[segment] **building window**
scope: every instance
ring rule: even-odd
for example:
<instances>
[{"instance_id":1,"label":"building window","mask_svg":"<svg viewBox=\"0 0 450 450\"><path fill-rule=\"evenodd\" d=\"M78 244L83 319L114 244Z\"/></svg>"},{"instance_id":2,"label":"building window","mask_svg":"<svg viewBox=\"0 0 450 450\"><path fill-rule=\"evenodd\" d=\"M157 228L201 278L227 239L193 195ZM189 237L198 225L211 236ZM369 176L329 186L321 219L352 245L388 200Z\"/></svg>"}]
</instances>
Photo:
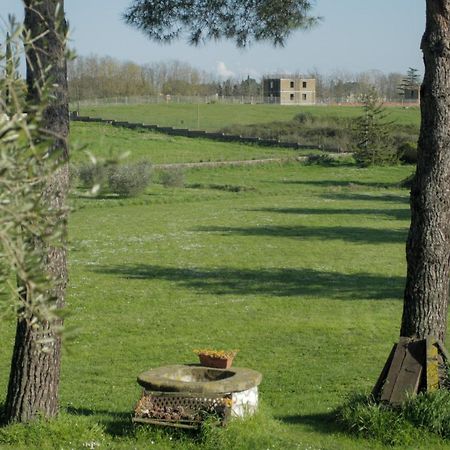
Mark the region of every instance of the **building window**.
<instances>
[{"instance_id":1,"label":"building window","mask_svg":"<svg viewBox=\"0 0 450 450\"><path fill-rule=\"evenodd\" d=\"M290 81L290 88L294 88L294 81Z\"/></svg>"},{"instance_id":2,"label":"building window","mask_svg":"<svg viewBox=\"0 0 450 450\"><path fill-rule=\"evenodd\" d=\"M307 94L302 94L302 100L307 100Z\"/></svg>"},{"instance_id":3,"label":"building window","mask_svg":"<svg viewBox=\"0 0 450 450\"><path fill-rule=\"evenodd\" d=\"M270 89L273 89L273 81L270 81Z\"/></svg>"},{"instance_id":4,"label":"building window","mask_svg":"<svg viewBox=\"0 0 450 450\"><path fill-rule=\"evenodd\" d=\"M294 94L290 94L290 100L293 101L294 99Z\"/></svg>"},{"instance_id":5,"label":"building window","mask_svg":"<svg viewBox=\"0 0 450 450\"><path fill-rule=\"evenodd\" d=\"M305 81L304 80L302 84L303 88L307 88L307 82Z\"/></svg>"}]
</instances>

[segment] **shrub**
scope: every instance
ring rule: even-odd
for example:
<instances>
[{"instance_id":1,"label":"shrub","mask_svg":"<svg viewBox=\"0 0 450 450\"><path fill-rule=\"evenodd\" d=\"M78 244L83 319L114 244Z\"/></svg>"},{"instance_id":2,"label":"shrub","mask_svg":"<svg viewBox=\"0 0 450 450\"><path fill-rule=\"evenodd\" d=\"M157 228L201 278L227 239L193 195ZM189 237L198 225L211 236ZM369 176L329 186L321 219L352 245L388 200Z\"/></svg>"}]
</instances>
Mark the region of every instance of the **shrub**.
<instances>
[{"instance_id":1,"label":"shrub","mask_svg":"<svg viewBox=\"0 0 450 450\"><path fill-rule=\"evenodd\" d=\"M82 184L86 188L91 189L98 184L100 187L104 187L107 176L107 171L105 165L100 163L95 164L91 163L89 164L84 164L80 166L78 172L78 176Z\"/></svg>"},{"instance_id":2,"label":"shrub","mask_svg":"<svg viewBox=\"0 0 450 450\"><path fill-rule=\"evenodd\" d=\"M135 196L140 194L147 188L150 183L150 171L151 167L149 162L145 161L142 161L134 164L112 166L109 171L108 178L108 184L110 192L126 197Z\"/></svg>"},{"instance_id":3,"label":"shrub","mask_svg":"<svg viewBox=\"0 0 450 450\"><path fill-rule=\"evenodd\" d=\"M401 161L408 164L413 164L417 163L417 144L413 142L405 142L398 147L398 156Z\"/></svg>"},{"instance_id":4,"label":"shrub","mask_svg":"<svg viewBox=\"0 0 450 450\"><path fill-rule=\"evenodd\" d=\"M77 185L79 178L79 167L75 165L71 164L69 166L69 183L71 188L73 188Z\"/></svg>"},{"instance_id":5,"label":"shrub","mask_svg":"<svg viewBox=\"0 0 450 450\"><path fill-rule=\"evenodd\" d=\"M185 174L182 168L178 168L166 169L168 170L161 171L159 179L161 184L165 187L184 187L185 183Z\"/></svg>"},{"instance_id":6,"label":"shrub","mask_svg":"<svg viewBox=\"0 0 450 450\"><path fill-rule=\"evenodd\" d=\"M305 163L307 165L317 165L325 167L334 167L343 166L354 165L355 162L352 156L348 155L342 156L334 156L327 154L312 154L307 156Z\"/></svg>"},{"instance_id":7,"label":"shrub","mask_svg":"<svg viewBox=\"0 0 450 450\"><path fill-rule=\"evenodd\" d=\"M307 156L307 158L305 162L306 165L316 165L329 167L327 166L333 166L337 165L337 163L336 159L326 154L312 154Z\"/></svg>"},{"instance_id":8,"label":"shrub","mask_svg":"<svg viewBox=\"0 0 450 450\"><path fill-rule=\"evenodd\" d=\"M307 112L303 112L298 114L293 118L293 122L294 121L301 124L311 123L311 124L316 122L316 117L311 114L312 113Z\"/></svg>"}]
</instances>

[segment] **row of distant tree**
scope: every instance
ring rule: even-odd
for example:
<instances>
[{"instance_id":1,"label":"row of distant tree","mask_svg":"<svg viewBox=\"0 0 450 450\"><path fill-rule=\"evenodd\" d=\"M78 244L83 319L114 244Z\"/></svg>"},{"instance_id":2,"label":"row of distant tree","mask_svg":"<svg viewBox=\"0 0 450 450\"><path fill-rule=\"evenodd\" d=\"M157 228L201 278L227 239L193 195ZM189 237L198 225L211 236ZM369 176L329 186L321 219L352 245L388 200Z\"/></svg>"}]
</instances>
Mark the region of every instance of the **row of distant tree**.
<instances>
[{"instance_id":1,"label":"row of distant tree","mask_svg":"<svg viewBox=\"0 0 450 450\"><path fill-rule=\"evenodd\" d=\"M89 56L85 57L81 56L69 62L68 70L69 86L69 93L71 101L95 98L109 98L113 97L165 95L180 96L203 96L218 95L222 96L261 95L261 84L249 77L244 80L229 79L220 81L217 76L198 69L187 63L178 61L162 62L141 65L131 62L122 62L110 57Z\"/></svg>"},{"instance_id":2,"label":"row of distant tree","mask_svg":"<svg viewBox=\"0 0 450 450\"><path fill-rule=\"evenodd\" d=\"M141 65L131 62L123 62L110 57L88 56L81 56L69 63L69 93L71 101L99 98L164 95L179 96L236 96L259 97L263 95L261 82L249 77L242 79L219 79L217 75L200 70L187 63L178 61L162 62ZM405 90L411 83L419 83L417 70L409 69L414 71L412 82L408 74L396 73L387 74L376 70L359 73L337 71L327 75L322 74L315 70L302 75L316 80L316 97L319 102L340 102L357 101L359 97L374 86L380 98L390 101L400 101ZM302 76L294 72L293 76Z\"/></svg>"}]
</instances>

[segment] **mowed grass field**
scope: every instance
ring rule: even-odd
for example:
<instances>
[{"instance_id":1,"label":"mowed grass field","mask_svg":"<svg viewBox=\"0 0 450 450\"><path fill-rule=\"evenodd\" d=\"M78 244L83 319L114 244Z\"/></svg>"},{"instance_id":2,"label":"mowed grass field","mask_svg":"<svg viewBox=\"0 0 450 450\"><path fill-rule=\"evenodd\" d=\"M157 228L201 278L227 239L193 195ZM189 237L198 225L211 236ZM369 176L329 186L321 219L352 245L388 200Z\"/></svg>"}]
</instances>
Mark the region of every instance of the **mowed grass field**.
<instances>
[{"instance_id":1,"label":"mowed grass field","mask_svg":"<svg viewBox=\"0 0 450 450\"><path fill-rule=\"evenodd\" d=\"M353 106L328 106L324 105L306 106L296 106L232 104L193 104L161 103L159 104L145 104L131 105L121 104L84 106L80 110L80 114L111 119L173 127L209 130L217 130L227 126L237 124L242 125L264 123L274 121L289 121L300 113L308 113L318 116L335 116L353 118L362 114L362 108ZM419 127L420 121L419 107L388 107L389 119L401 125L413 125ZM72 109L77 108L73 104Z\"/></svg>"},{"instance_id":2,"label":"mowed grass field","mask_svg":"<svg viewBox=\"0 0 450 450\"><path fill-rule=\"evenodd\" d=\"M139 198L87 198L83 190L75 190L70 198L73 208L69 224L70 284L67 301L67 329L61 381L61 417L56 422L0 428L0 448L56 448L287 449L352 449L383 448L379 443L345 436L333 421L332 413L348 393L371 389L398 334L401 314L405 267L404 247L409 221L408 192L397 184L414 171L411 166L359 169L354 166L324 167L292 163L257 166L192 169L186 172L187 184L196 188L166 188L154 183ZM192 350L201 347L240 349L234 364L262 371L261 413L247 422L236 422L226 429L209 428L200 435L132 427L130 420L133 406L141 394L135 378L141 371L161 365L196 362ZM0 355L0 393L5 393L14 335L14 323L2 321ZM78 124L73 126L74 138L82 136L92 153L102 153L111 129ZM133 153L136 147L129 130L114 129L114 141L123 138L121 149ZM450 448L444 442L424 436L423 441L403 448ZM186 139L192 159L204 158L201 140ZM156 160L160 143L157 139L144 151ZM219 186L244 186L249 189L232 192Z\"/></svg>"},{"instance_id":3,"label":"mowed grass field","mask_svg":"<svg viewBox=\"0 0 450 450\"><path fill-rule=\"evenodd\" d=\"M315 152L308 150L301 151L292 149L220 142L207 139L195 139L183 137L169 136L165 134L146 130L132 130L95 123L71 122L71 140L73 147L71 160L75 165L89 160L88 152L100 159L116 159L125 156L128 161L148 160L155 164L189 163L215 161L225 161L248 160L277 158L278 159L287 159Z\"/></svg>"}]
</instances>

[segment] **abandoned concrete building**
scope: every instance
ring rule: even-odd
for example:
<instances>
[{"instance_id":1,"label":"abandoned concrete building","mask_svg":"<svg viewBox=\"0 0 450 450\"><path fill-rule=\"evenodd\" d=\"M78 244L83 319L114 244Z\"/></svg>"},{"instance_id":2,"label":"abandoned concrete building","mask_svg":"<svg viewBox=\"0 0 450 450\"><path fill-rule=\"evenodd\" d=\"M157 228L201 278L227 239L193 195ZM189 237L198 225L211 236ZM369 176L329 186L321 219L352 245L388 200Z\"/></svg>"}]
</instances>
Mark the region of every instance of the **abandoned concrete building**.
<instances>
[{"instance_id":1,"label":"abandoned concrete building","mask_svg":"<svg viewBox=\"0 0 450 450\"><path fill-rule=\"evenodd\" d=\"M272 78L264 78L263 83L263 94L265 103L274 103L284 105L311 105L316 103L316 80L311 78L279 77Z\"/></svg>"}]
</instances>

